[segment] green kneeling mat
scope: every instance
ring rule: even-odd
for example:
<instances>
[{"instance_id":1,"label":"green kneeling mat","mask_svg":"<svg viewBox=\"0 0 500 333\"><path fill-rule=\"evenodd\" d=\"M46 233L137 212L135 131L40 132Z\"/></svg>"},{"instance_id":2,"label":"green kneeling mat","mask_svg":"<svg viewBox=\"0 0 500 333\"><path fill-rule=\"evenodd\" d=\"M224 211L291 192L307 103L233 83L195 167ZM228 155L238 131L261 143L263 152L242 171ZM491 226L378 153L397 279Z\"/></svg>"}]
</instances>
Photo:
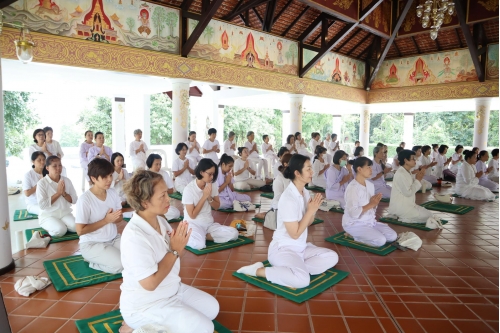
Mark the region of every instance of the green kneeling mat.
<instances>
[{"instance_id":1,"label":"green kneeling mat","mask_svg":"<svg viewBox=\"0 0 500 333\"><path fill-rule=\"evenodd\" d=\"M267 192L265 193L261 193L260 196L263 197L270 199L273 199L274 197L274 193L272 192Z\"/></svg>"},{"instance_id":2,"label":"green kneeling mat","mask_svg":"<svg viewBox=\"0 0 500 333\"><path fill-rule=\"evenodd\" d=\"M315 218L312 224L313 225L317 224L322 223L325 221L320 219ZM255 218L255 217L251 219L254 221L260 223L264 223L264 219Z\"/></svg>"},{"instance_id":3,"label":"green kneeling mat","mask_svg":"<svg viewBox=\"0 0 500 333\"><path fill-rule=\"evenodd\" d=\"M426 231L437 230L425 227L426 223L408 223L400 221L397 219L385 217L383 217L379 219L379 221L403 226ZM441 223L444 225L448 223L449 222L445 220L441 220Z\"/></svg>"},{"instance_id":4,"label":"green kneeling mat","mask_svg":"<svg viewBox=\"0 0 500 333\"><path fill-rule=\"evenodd\" d=\"M390 198L383 198L379 201L383 202L387 202L386 203L390 202Z\"/></svg>"},{"instance_id":5,"label":"green kneeling mat","mask_svg":"<svg viewBox=\"0 0 500 333\"><path fill-rule=\"evenodd\" d=\"M301 303L316 296L327 289L338 283L350 274L347 272L331 268L323 273L316 275L311 275L309 287L301 288L291 288L272 283L261 277L256 277L234 272L233 276L237 277L251 284L270 292L281 296L297 303ZM265 267L272 267L268 261L264 261L263 263Z\"/></svg>"},{"instance_id":6,"label":"green kneeling mat","mask_svg":"<svg viewBox=\"0 0 500 333\"><path fill-rule=\"evenodd\" d=\"M453 194L450 196L454 197L468 199L466 198L465 198L457 194ZM500 197L497 195L496 194L495 199L497 199ZM491 202L495 200L494 199L490 200L487 201ZM469 199L467 200L471 200L473 199Z\"/></svg>"},{"instance_id":7,"label":"green kneeling mat","mask_svg":"<svg viewBox=\"0 0 500 333\"><path fill-rule=\"evenodd\" d=\"M343 209L339 207L333 207L328 211L335 212L339 213L344 214L344 209Z\"/></svg>"},{"instance_id":8,"label":"green kneeling mat","mask_svg":"<svg viewBox=\"0 0 500 333\"><path fill-rule=\"evenodd\" d=\"M71 256L45 261L43 263L48 275L57 291L64 291L97 284L114 280L121 278L122 274L111 274L96 270L89 267L89 263L85 261L81 255Z\"/></svg>"},{"instance_id":9,"label":"green kneeling mat","mask_svg":"<svg viewBox=\"0 0 500 333\"><path fill-rule=\"evenodd\" d=\"M205 248L201 250L197 250L190 247L186 245L185 249L197 255L201 255L205 254L224 250L244 245L249 244L254 242L254 240L243 236L239 236L237 240L224 243L216 243L212 241L207 240Z\"/></svg>"},{"instance_id":10,"label":"green kneeling mat","mask_svg":"<svg viewBox=\"0 0 500 333\"><path fill-rule=\"evenodd\" d=\"M432 210L450 213L456 214L463 215L473 210L474 208L473 206L461 205L454 204L441 202L437 201L431 201L419 205L427 209Z\"/></svg>"},{"instance_id":11,"label":"green kneeling mat","mask_svg":"<svg viewBox=\"0 0 500 333\"><path fill-rule=\"evenodd\" d=\"M177 199L177 200L182 201L182 194L179 192L175 192L171 194L168 194L170 198Z\"/></svg>"},{"instance_id":12,"label":"green kneeling mat","mask_svg":"<svg viewBox=\"0 0 500 333\"><path fill-rule=\"evenodd\" d=\"M231 208L227 209L218 209L217 211L229 213L237 213L239 212ZM256 208L260 208L262 206L259 204L254 204ZM213 208L212 209L213 211Z\"/></svg>"},{"instance_id":13,"label":"green kneeling mat","mask_svg":"<svg viewBox=\"0 0 500 333\"><path fill-rule=\"evenodd\" d=\"M385 181L393 181L393 178L385 178Z\"/></svg>"},{"instance_id":14,"label":"green kneeling mat","mask_svg":"<svg viewBox=\"0 0 500 333\"><path fill-rule=\"evenodd\" d=\"M247 192L260 191L260 189L258 188L252 188L247 190L239 189L235 189L237 188L233 189L237 192L243 192L241 193Z\"/></svg>"},{"instance_id":15,"label":"green kneeling mat","mask_svg":"<svg viewBox=\"0 0 500 333\"><path fill-rule=\"evenodd\" d=\"M315 186L306 186L307 191L308 190L320 192L325 193L325 189L321 187Z\"/></svg>"},{"instance_id":16,"label":"green kneeling mat","mask_svg":"<svg viewBox=\"0 0 500 333\"><path fill-rule=\"evenodd\" d=\"M104 314L89 318L75 321L75 323L79 332L82 333L118 333L120 328L122 325L123 319L119 309ZM214 319L214 333L231 333L231 331L226 328L216 321Z\"/></svg>"},{"instance_id":17,"label":"green kneeling mat","mask_svg":"<svg viewBox=\"0 0 500 333\"><path fill-rule=\"evenodd\" d=\"M396 250L397 248L388 243L378 248L354 241L354 239L345 235L345 231L344 231L337 234L327 238L325 240L329 242L341 245L368 252L383 256L384 256Z\"/></svg>"},{"instance_id":18,"label":"green kneeling mat","mask_svg":"<svg viewBox=\"0 0 500 333\"><path fill-rule=\"evenodd\" d=\"M29 213L26 208L22 210L16 210L13 217L14 222L17 221L22 221L29 220L38 219L38 215Z\"/></svg>"},{"instance_id":19,"label":"green kneeling mat","mask_svg":"<svg viewBox=\"0 0 500 333\"><path fill-rule=\"evenodd\" d=\"M179 217L175 219L167 220L168 223L172 223L179 222L183 221L183 217L182 215L180 216ZM131 218L123 218L124 221L129 222Z\"/></svg>"},{"instance_id":20,"label":"green kneeling mat","mask_svg":"<svg viewBox=\"0 0 500 333\"><path fill-rule=\"evenodd\" d=\"M79 239L78 233L68 232L66 234L60 237L52 237L50 243L55 243L67 241L72 240ZM42 235L48 235L48 233L45 229L41 228L35 228L31 229L26 229L25 232L26 240L29 241L32 237L32 236L35 232L40 231Z\"/></svg>"}]
</instances>

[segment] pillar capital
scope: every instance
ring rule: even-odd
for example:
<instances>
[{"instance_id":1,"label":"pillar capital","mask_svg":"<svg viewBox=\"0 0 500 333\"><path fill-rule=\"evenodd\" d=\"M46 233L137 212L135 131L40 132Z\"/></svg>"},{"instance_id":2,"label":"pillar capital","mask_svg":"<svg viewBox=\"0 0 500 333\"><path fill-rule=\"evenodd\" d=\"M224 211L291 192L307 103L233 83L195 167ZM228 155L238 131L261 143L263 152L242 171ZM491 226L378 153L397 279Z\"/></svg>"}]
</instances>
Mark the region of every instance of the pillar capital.
<instances>
[{"instance_id":1,"label":"pillar capital","mask_svg":"<svg viewBox=\"0 0 500 333\"><path fill-rule=\"evenodd\" d=\"M306 95L302 94L290 94L289 96L292 98L302 98Z\"/></svg>"},{"instance_id":2,"label":"pillar capital","mask_svg":"<svg viewBox=\"0 0 500 333\"><path fill-rule=\"evenodd\" d=\"M171 80L169 81L173 84L188 84L188 85L193 81L189 79L188 79L178 78L169 79Z\"/></svg>"}]
</instances>

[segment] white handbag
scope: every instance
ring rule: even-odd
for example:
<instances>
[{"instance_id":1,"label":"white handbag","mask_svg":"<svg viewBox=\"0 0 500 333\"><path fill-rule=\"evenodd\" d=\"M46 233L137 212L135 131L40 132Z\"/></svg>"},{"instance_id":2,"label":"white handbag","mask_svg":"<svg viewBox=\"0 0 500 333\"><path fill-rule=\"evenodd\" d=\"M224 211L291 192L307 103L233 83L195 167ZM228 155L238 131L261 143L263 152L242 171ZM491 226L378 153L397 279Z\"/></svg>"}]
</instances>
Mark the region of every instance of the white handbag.
<instances>
[{"instance_id":1,"label":"white handbag","mask_svg":"<svg viewBox=\"0 0 500 333\"><path fill-rule=\"evenodd\" d=\"M415 233L411 232L404 232L400 234L399 234L397 239L397 243L402 246L413 250L416 251L422 246L422 241Z\"/></svg>"},{"instance_id":2,"label":"white handbag","mask_svg":"<svg viewBox=\"0 0 500 333\"><path fill-rule=\"evenodd\" d=\"M277 210L271 209L266 213L264 221L264 227L269 229L272 230L276 230L277 228Z\"/></svg>"},{"instance_id":3,"label":"white handbag","mask_svg":"<svg viewBox=\"0 0 500 333\"><path fill-rule=\"evenodd\" d=\"M253 203L249 202L250 201L241 202L237 200L234 200L233 203L233 209L236 211L241 211L245 212L251 211L255 211L256 207Z\"/></svg>"},{"instance_id":4,"label":"white handbag","mask_svg":"<svg viewBox=\"0 0 500 333\"><path fill-rule=\"evenodd\" d=\"M32 237L31 238L26 244L26 248L46 248L50 242L51 238L50 236L45 237L44 238L38 230L37 232L33 233Z\"/></svg>"}]
</instances>

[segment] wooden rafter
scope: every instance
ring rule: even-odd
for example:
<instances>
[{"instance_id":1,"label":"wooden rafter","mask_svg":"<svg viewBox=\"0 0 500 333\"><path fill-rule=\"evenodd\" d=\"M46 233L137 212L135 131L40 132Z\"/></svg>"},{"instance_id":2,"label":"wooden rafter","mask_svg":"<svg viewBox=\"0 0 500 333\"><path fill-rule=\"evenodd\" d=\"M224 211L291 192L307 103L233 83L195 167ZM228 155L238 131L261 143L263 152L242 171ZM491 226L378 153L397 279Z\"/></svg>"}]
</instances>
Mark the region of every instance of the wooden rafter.
<instances>
[{"instance_id":1,"label":"wooden rafter","mask_svg":"<svg viewBox=\"0 0 500 333\"><path fill-rule=\"evenodd\" d=\"M435 44L438 52L442 51L441 50L441 47L439 43L438 38L437 38L433 41L435 41Z\"/></svg>"},{"instance_id":2,"label":"wooden rafter","mask_svg":"<svg viewBox=\"0 0 500 333\"><path fill-rule=\"evenodd\" d=\"M358 56L358 58L362 58L371 48L373 41L376 39L374 35L370 34L368 34L367 37L369 37L373 36L373 38L370 44L367 45L361 52ZM349 51L347 55L350 55L354 50L355 52L355 48L353 48L353 49Z\"/></svg>"},{"instance_id":3,"label":"wooden rafter","mask_svg":"<svg viewBox=\"0 0 500 333\"><path fill-rule=\"evenodd\" d=\"M234 17L238 16L238 15L247 11L247 9L251 9L255 7L259 6L272 0L250 0L245 3L240 5L238 4L233 11L229 14L223 17L223 20L227 21L231 21Z\"/></svg>"},{"instance_id":4,"label":"wooden rafter","mask_svg":"<svg viewBox=\"0 0 500 333\"><path fill-rule=\"evenodd\" d=\"M299 42L303 42L308 38L309 38L311 34L315 31L322 22L323 17L327 14L322 13L322 14L319 15L298 38Z\"/></svg>"},{"instance_id":5,"label":"wooden rafter","mask_svg":"<svg viewBox=\"0 0 500 333\"><path fill-rule=\"evenodd\" d=\"M275 21L274 20L275 13L277 4L277 0L271 0L271 1L267 3L263 27L263 31L270 32Z\"/></svg>"},{"instance_id":6,"label":"wooden rafter","mask_svg":"<svg viewBox=\"0 0 500 333\"><path fill-rule=\"evenodd\" d=\"M463 44L458 31L458 28L455 28L454 30L458 41L459 43L460 48L463 48Z\"/></svg>"},{"instance_id":7,"label":"wooden rafter","mask_svg":"<svg viewBox=\"0 0 500 333\"><path fill-rule=\"evenodd\" d=\"M312 45L314 45L316 42L321 36L321 31L313 40L311 44ZM328 29L329 29L334 25L336 21L332 19L331 20L331 21L329 25L328 24Z\"/></svg>"},{"instance_id":8,"label":"wooden rafter","mask_svg":"<svg viewBox=\"0 0 500 333\"><path fill-rule=\"evenodd\" d=\"M188 11L193 1L194 0L184 0L181 5L181 10L186 11Z\"/></svg>"},{"instance_id":9,"label":"wooden rafter","mask_svg":"<svg viewBox=\"0 0 500 333\"><path fill-rule=\"evenodd\" d=\"M338 50L342 49L345 45L346 45L355 37L359 35L360 31L359 29L357 32L353 33L350 37L345 39L340 45L335 48Z\"/></svg>"},{"instance_id":10,"label":"wooden rafter","mask_svg":"<svg viewBox=\"0 0 500 333\"><path fill-rule=\"evenodd\" d=\"M396 41L394 41L393 44L397 52L399 57L403 56L402 55L400 50L398 46L397 45Z\"/></svg>"},{"instance_id":11,"label":"wooden rafter","mask_svg":"<svg viewBox=\"0 0 500 333\"><path fill-rule=\"evenodd\" d=\"M421 51L415 38L413 37L415 36L411 36L411 38L416 49L418 54L421 54Z\"/></svg>"},{"instance_id":12,"label":"wooden rafter","mask_svg":"<svg viewBox=\"0 0 500 333\"><path fill-rule=\"evenodd\" d=\"M273 22L277 22L282 15L289 7L293 1L294 0L289 0L276 16L273 20Z\"/></svg>"},{"instance_id":13,"label":"wooden rafter","mask_svg":"<svg viewBox=\"0 0 500 333\"><path fill-rule=\"evenodd\" d=\"M295 19L285 30L285 31L280 35L284 37L299 20L305 15L310 8L309 6L306 6L302 11Z\"/></svg>"},{"instance_id":14,"label":"wooden rafter","mask_svg":"<svg viewBox=\"0 0 500 333\"><path fill-rule=\"evenodd\" d=\"M256 7L252 8L252 10L259 21L261 25L262 27L263 25L263 20L259 13L258 12L255 8Z\"/></svg>"}]
</instances>

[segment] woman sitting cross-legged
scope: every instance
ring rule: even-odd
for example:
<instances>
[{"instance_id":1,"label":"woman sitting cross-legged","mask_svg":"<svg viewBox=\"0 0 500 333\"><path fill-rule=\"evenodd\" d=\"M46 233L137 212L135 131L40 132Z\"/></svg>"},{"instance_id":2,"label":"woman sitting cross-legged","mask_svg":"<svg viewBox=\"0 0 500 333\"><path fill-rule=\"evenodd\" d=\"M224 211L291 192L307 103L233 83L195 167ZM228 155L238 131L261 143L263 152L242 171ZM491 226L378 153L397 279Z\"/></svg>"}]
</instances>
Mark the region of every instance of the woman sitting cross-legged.
<instances>
[{"instance_id":1,"label":"woman sitting cross-legged","mask_svg":"<svg viewBox=\"0 0 500 333\"><path fill-rule=\"evenodd\" d=\"M133 216L125 228L122 237L125 245L120 252L123 265L123 281L121 285L120 310L124 321L119 333L129 333L144 326L159 327L153 332L186 333L214 333L214 327L212 321L219 313L219 305L216 299L207 293L183 283L179 274L181 262L180 258L191 235L190 227L187 222L181 222L174 231L167 221L162 217L168 213L169 205L168 188L161 175L148 171L139 170L124 187L129 203L135 211Z\"/></svg>"},{"instance_id":2,"label":"woman sitting cross-legged","mask_svg":"<svg viewBox=\"0 0 500 333\"><path fill-rule=\"evenodd\" d=\"M327 149L319 145L317 145L315 149L315 155L313 163L313 172L312 185L317 186L322 188L326 188L326 181L325 174L328 169L331 165L327 162L326 155Z\"/></svg>"},{"instance_id":3,"label":"woman sitting cross-legged","mask_svg":"<svg viewBox=\"0 0 500 333\"><path fill-rule=\"evenodd\" d=\"M233 201L235 200L243 202L248 202L252 199L247 195L235 192L233 187L234 179L232 175L232 170L234 163L234 159L224 153L221 157L219 164L217 182L219 195L220 205L219 209L226 209L233 208Z\"/></svg>"},{"instance_id":4,"label":"woman sitting cross-legged","mask_svg":"<svg viewBox=\"0 0 500 333\"><path fill-rule=\"evenodd\" d=\"M481 150L478 155L476 165L476 169L478 172L481 171L483 172L482 176L479 179L479 185L483 186L489 189L493 192L498 192L499 188L499 184L494 182L489 179L489 173L493 172L494 166L487 167L486 163L489 158L489 153L485 150Z\"/></svg>"},{"instance_id":5,"label":"woman sitting cross-legged","mask_svg":"<svg viewBox=\"0 0 500 333\"><path fill-rule=\"evenodd\" d=\"M113 181L111 186L116 192L120 198L123 206L126 204L126 196L123 190L123 185L130 177L128 171L123 167L124 161L124 156L120 153L116 152L111 155L111 163L114 167L114 171L112 175Z\"/></svg>"},{"instance_id":6,"label":"woman sitting cross-legged","mask_svg":"<svg viewBox=\"0 0 500 333\"><path fill-rule=\"evenodd\" d=\"M426 145L421 148L422 155L420 159L421 165L425 170L425 174L423 179L427 181L432 184L436 184L437 182L437 177L432 174L432 168L438 163L434 161L431 155L432 151L430 145Z\"/></svg>"},{"instance_id":7,"label":"woman sitting cross-legged","mask_svg":"<svg viewBox=\"0 0 500 333\"><path fill-rule=\"evenodd\" d=\"M193 231L187 245L194 249L200 250L206 247L206 240L212 240L216 243L224 243L238 239L238 229L226 226L215 222L211 212L211 208L216 210L220 208L219 189L216 182L218 177L218 167L211 159L205 158L200 160L195 170L196 179L192 182L188 184L184 190L182 201L184 208L184 219L188 222Z\"/></svg>"},{"instance_id":8,"label":"woman sitting cross-legged","mask_svg":"<svg viewBox=\"0 0 500 333\"><path fill-rule=\"evenodd\" d=\"M40 151L35 151L31 156L32 163L33 163L32 167L24 176L22 185L25 196L26 208L29 213L39 215L41 211L39 206L37 200L36 194L37 184L43 177L43 171L45 167L46 159L45 154Z\"/></svg>"},{"instance_id":9,"label":"woman sitting cross-legged","mask_svg":"<svg viewBox=\"0 0 500 333\"><path fill-rule=\"evenodd\" d=\"M403 150L398 154L398 158L400 167L396 172L394 177L388 214L397 216L400 221L408 223L426 223L429 218L433 217L433 213L415 203L415 193L427 182L423 183L423 178L425 173L425 169L417 170L413 177L412 171L415 167L417 163L417 157L414 151L410 150Z\"/></svg>"},{"instance_id":10,"label":"woman sitting cross-legged","mask_svg":"<svg viewBox=\"0 0 500 333\"><path fill-rule=\"evenodd\" d=\"M176 153L179 157L173 161L172 166L172 171L174 175L175 180L174 182L175 188L178 192L183 193L184 188L191 182L193 181L194 170L196 167L196 163L191 159L187 158L187 154L188 148L185 143L179 143L175 149Z\"/></svg>"},{"instance_id":11,"label":"woman sitting cross-legged","mask_svg":"<svg viewBox=\"0 0 500 333\"><path fill-rule=\"evenodd\" d=\"M415 159L416 163L415 164L411 169L410 171L414 179L415 179L416 174L423 170L424 173L424 177L420 180L422 192L424 192L428 190L432 190L432 183L428 182L425 178L426 166L422 165L422 146L417 145L412 147L412 150L415 154Z\"/></svg>"},{"instance_id":12,"label":"woman sitting cross-legged","mask_svg":"<svg viewBox=\"0 0 500 333\"><path fill-rule=\"evenodd\" d=\"M328 200L335 200L339 202L342 209L346 208L345 207L345 192L348 185L353 178L352 167L347 160L347 153L342 150L337 150L333 158L333 164L326 172L325 179L326 177L326 189L325 193Z\"/></svg>"},{"instance_id":13,"label":"woman sitting cross-legged","mask_svg":"<svg viewBox=\"0 0 500 333\"><path fill-rule=\"evenodd\" d=\"M81 253L84 259L89 262L91 268L112 274L120 273L123 269L120 256L120 244L121 238L117 231L116 223L123 221L121 199L118 195L115 190L110 188L113 181L113 174L115 171L113 165L105 159L95 159L88 164L88 175L93 185L90 189L83 193L79 199L77 204L76 219L76 230L80 238L79 244Z\"/></svg>"},{"instance_id":14,"label":"woman sitting cross-legged","mask_svg":"<svg viewBox=\"0 0 500 333\"><path fill-rule=\"evenodd\" d=\"M149 170L158 173L163 177L166 184L168 188L168 194L173 194L175 191L174 187L174 183L170 177L170 176L166 171L161 169L162 157L158 154L150 154L146 160L146 164ZM181 214L179 210L175 207L170 207L170 208L165 217L169 220L175 219L179 218Z\"/></svg>"},{"instance_id":15,"label":"woman sitting cross-legged","mask_svg":"<svg viewBox=\"0 0 500 333\"><path fill-rule=\"evenodd\" d=\"M68 231L75 232L75 219L72 213L71 205L76 203L78 198L75 190L70 179L61 175L63 169L60 158L56 156L50 156L46 159L45 168L43 172L44 177L37 184L36 193L37 201L40 207L39 222L40 226L44 229L53 237L60 237L66 234Z\"/></svg>"},{"instance_id":16,"label":"woman sitting cross-legged","mask_svg":"<svg viewBox=\"0 0 500 333\"><path fill-rule=\"evenodd\" d=\"M273 283L292 288L304 288L310 284L310 275L321 274L338 263L338 254L330 249L318 247L307 242L308 228L314 221L314 217L323 199L321 194L317 194L311 199L305 185L311 182L313 173L310 159L306 156L297 154L292 157L284 172L284 177L292 181L282 194L278 204L277 223L277 228L274 232L272 241L268 250L268 259L273 267L264 267L262 262L240 268L237 272L253 276L262 277Z\"/></svg>"},{"instance_id":17,"label":"woman sitting cross-legged","mask_svg":"<svg viewBox=\"0 0 500 333\"><path fill-rule=\"evenodd\" d=\"M489 173L488 178L492 181L498 183L499 183L499 148L494 148L491 153L492 157L490 161L488 163L488 168L492 167L492 171Z\"/></svg>"},{"instance_id":18,"label":"woman sitting cross-legged","mask_svg":"<svg viewBox=\"0 0 500 333\"><path fill-rule=\"evenodd\" d=\"M276 175L280 174L279 167L282 166L282 159L285 154L289 154L289 152L288 148L283 146L283 147L280 148L277 154L279 161L274 165L273 170L273 178L276 178Z\"/></svg>"},{"instance_id":19,"label":"woman sitting cross-legged","mask_svg":"<svg viewBox=\"0 0 500 333\"><path fill-rule=\"evenodd\" d=\"M234 173L234 188L240 190L249 190L253 188L259 188L267 184L262 180L251 178L251 176L256 176L256 171L253 163L249 158L248 149L245 147L238 147L238 153L241 158L235 161L233 169Z\"/></svg>"},{"instance_id":20,"label":"woman sitting cross-legged","mask_svg":"<svg viewBox=\"0 0 500 333\"><path fill-rule=\"evenodd\" d=\"M456 179L455 193L467 199L476 200L494 200L496 195L491 192L491 190L483 186L479 185L479 178L483 175L483 171L477 171L475 165L477 161L477 155L473 151L465 150L464 153L464 158L465 162L460 166Z\"/></svg>"},{"instance_id":21,"label":"woman sitting cross-legged","mask_svg":"<svg viewBox=\"0 0 500 333\"><path fill-rule=\"evenodd\" d=\"M392 242L396 240L397 236L396 232L387 225L376 221L376 208L382 198L382 193L375 194L375 187L369 180L372 174L372 161L365 157L360 157L355 160L353 167L356 169L356 178L350 182L346 189L345 196L346 205L342 221L342 225L346 233L353 237L355 241L376 247L382 246L388 242Z\"/></svg>"},{"instance_id":22,"label":"woman sitting cross-legged","mask_svg":"<svg viewBox=\"0 0 500 333\"><path fill-rule=\"evenodd\" d=\"M383 198L388 199L391 195L391 187L386 184L385 177L392 169L384 166L386 165L383 162L385 154L383 147L378 146L374 148L373 153L374 156L373 161L372 173L372 174L369 180L374 185L376 193L381 193Z\"/></svg>"}]
</instances>

